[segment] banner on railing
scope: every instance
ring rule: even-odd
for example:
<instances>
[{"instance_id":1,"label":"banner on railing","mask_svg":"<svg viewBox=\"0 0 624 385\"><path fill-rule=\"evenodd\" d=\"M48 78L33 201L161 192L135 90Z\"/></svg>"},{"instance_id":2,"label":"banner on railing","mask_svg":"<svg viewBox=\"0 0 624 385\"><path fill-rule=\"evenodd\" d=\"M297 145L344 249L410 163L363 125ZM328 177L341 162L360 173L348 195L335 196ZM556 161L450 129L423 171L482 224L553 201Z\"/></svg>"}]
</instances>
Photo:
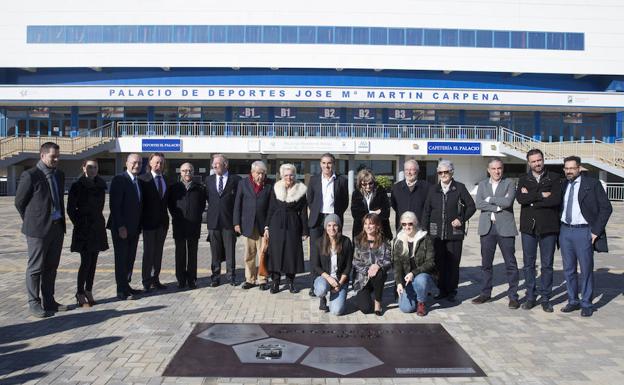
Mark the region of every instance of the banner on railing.
<instances>
[{"instance_id":1,"label":"banner on railing","mask_svg":"<svg viewBox=\"0 0 624 385\"><path fill-rule=\"evenodd\" d=\"M481 143L477 142L427 142L427 154L461 155L481 155Z\"/></svg>"}]
</instances>

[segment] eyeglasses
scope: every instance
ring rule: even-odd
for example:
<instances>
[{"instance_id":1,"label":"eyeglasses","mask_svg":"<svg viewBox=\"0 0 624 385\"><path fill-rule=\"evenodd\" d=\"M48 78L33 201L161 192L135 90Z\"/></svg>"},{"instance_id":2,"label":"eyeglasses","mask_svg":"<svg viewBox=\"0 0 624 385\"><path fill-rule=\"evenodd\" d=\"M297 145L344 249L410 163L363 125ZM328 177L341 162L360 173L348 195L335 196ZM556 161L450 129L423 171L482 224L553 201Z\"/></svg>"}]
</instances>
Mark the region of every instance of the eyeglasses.
<instances>
[{"instance_id":1,"label":"eyeglasses","mask_svg":"<svg viewBox=\"0 0 624 385\"><path fill-rule=\"evenodd\" d=\"M374 185L374 182L372 181L368 181L370 182L362 182L361 184L364 186L369 186Z\"/></svg>"},{"instance_id":2,"label":"eyeglasses","mask_svg":"<svg viewBox=\"0 0 624 385\"><path fill-rule=\"evenodd\" d=\"M401 223L401 226L404 227L412 227L415 225L412 223Z\"/></svg>"},{"instance_id":3,"label":"eyeglasses","mask_svg":"<svg viewBox=\"0 0 624 385\"><path fill-rule=\"evenodd\" d=\"M448 170L443 170L445 171L437 171L437 174L440 175L445 175L450 174L452 173Z\"/></svg>"}]
</instances>

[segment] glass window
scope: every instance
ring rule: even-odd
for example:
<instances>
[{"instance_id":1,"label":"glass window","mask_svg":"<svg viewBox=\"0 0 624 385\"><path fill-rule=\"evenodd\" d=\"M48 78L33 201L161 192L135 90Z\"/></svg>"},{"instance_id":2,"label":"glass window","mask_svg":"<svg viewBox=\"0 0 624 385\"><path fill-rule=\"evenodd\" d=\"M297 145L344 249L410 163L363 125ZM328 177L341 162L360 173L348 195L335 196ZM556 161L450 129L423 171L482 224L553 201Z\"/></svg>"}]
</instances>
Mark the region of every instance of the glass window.
<instances>
[{"instance_id":1,"label":"glass window","mask_svg":"<svg viewBox=\"0 0 624 385\"><path fill-rule=\"evenodd\" d=\"M529 32L528 35L528 40L529 42L528 47L532 49L545 49L546 47L546 34L542 32Z\"/></svg>"},{"instance_id":2,"label":"glass window","mask_svg":"<svg viewBox=\"0 0 624 385\"><path fill-rule=\"evenodd\" d=\"M584 50L584 34L580 33L566 33L566 49L569 50Z\"/></svg>"},{"instance_id":3,"label":"glass window","mask_svg":"<svg viewBox=\"0 0 624 385\"><path fill-rule=\"evenodd\" d=\"M442 29L441 32L441 45L444 46L458 46L458 30L452 29Z\"/></svg>"},{"instance_id":4,"label":"glass window","mask_svg":"<svg viewBox=\"0 0 624 385\"><path fill-rule=\"evenodd\" d=\"M511 48L527 48L527 33L522 31L512 31L511 34Z\"/></svg>"},{"instance_id":5,"label":"glass window","mask_svg":"<svg viewBox=\"0 0 624 385\"><path fill-rule=\"evenodd\" d=\"M438 29L425 29L424 32L424 45L427 46L440 46L440 30Z\"/></svg>"},{"instance_id":6,"label":"glass window","mask_svg":"<svg viewBox=\"0 0 624 385\"><path fill-rule=\"evenodd\" d=\"M224 121L225 119L225 107L203 107L202 110L202 120L205 121L209 122L214 121Z\"/></svg>"},{"instance_id":7,"label":"glass window","mask_svg":"<svg viewBox=\"0 0 624 385\"><path fill-rule=\"evenodd\" d=\"M103 26L88 26L86 27L85 28L86 38L86 42L91 43L101 43L102 41Z\"/></svg>"},{"instance_id":8,"label":"glass window","mask_svg":"<svg viewBox=\"0 0 624 385\"><path fill-rule=\"evenodd\" d=\"M118 29L114 26L109 26L105 25L104 27L103 25L103 43L117 43L118 41Z\"/></svg>"},{"instance_id":9,"label":"glass window","mask_svg":"<svg viewBox=\"0 0 624 385\"><path fill-rule=\"evenodd\" d=\"M160 26L155 26L156 32L156 41L154 42L161 43L170 43L172 34L173 28L172 26L168 26L158 25Z\"/></svg>"},{"instance_id":10,"label":"glass window","mask_svg":"<svg viewBox=\"0 0 624 385\"><path fill-rule=\"evenodd\" d=\"M405 30L400 28L391 28L388 30L389 34L389 44L392 45L404 45L405 43Z\"/></svg>"},{"instance_id":11,"label":"glass window","mask_svg":"<svg viewBox=\"0 0 624 385\"><path fill-rule=\"evenodd\" d=\"M564 35L565 34L561 33L550 32L546 34L547 36L547 49L559 50L563 50L564 48Z\"/></svg>"},{"instance_id":12,"label":"glass window","mask_svg":"<svg viewBox=\"0 0 624 385\"><path fill-rule=\"evenodd\" d=\"M370 40L370 29L365 27L356 27L354 28L353 29L353 44L369 44Z\"/></svg>"},{"instance_id":13,"label":"glass window","mask_svg":"<svg viewBox=\"0 0 624 385\"><path fill-rule=\"evenodd\" d=\"M476 31L476 46L479 47L488 47L488 48L493 46L493 35L492 31L481 30L477 30L479 31Z\"/></svg>"},{"instance_id":14,"label":"glass window","mask_svg":"<svg viewBox=\"0 0 624 385\"><path fill-rule=\"evenodd\" d=\"M230 43L244 43L245 39L245 30L244 26L239 26L236 25L232 26L228 26L227 29L227 42Z\"/></svg>"},{"instance_id":15,"label":"glass window","mask_svg":"<svg viewBox=\"0 0 624 385\"><path fill-rule=\"evenodd\" d=\"M137 37L138 39L138 31L136 26L119 26L118 37L119 35L119 42L122 43L134 43L138 42Z\"/></svg>"},{"instance_id":16,"label":"glass window","mask_svg":"<svg viewBox=\"0 0 624 385\"><path fill-rule=\"evenodd\" d=\"M246 26L245 29L245 42L248 43L260 43L261 41L262 31L260 26Z\"/></svg>"},{"instance_id":17,"label":"glass window","mask_svg":"<svg viewBox=\"0 0 624 385\"><path fill-rule=\"evenodd\" d=\"M225 43L226 41L226 33L227 29L226 26L211 26L210 29L210 42L213 43Z\"/></svg>"},{"instance_id":18,"label":"glass window","mask_svg":"<svg viewBox=\"0 0 624 385\"><path fill-rule=\"evenodd\" d=\"M316 41L316 27L303 26L299 28L299 43L308 44L314 44Z\"/></svg>"},{"instance_id":19,"label":"glass window","mask_svg":"<svg viewBox=\"0 0 624 385\"><path fill-rule=\"evenodd\" d=\"M335 30L335 43L338 44L351 44L352 40L352 28L350 27L336 27Z\"/></svg>"},{"instance_id":20,"label":"glass window","mask_svg":"<svg viewBox=\"0 0 624 385\"><path fill-rule=\"evenodd\" d=\"M281 29L281 42L283 43L296 44L298 39L297 38L297 27L293 26L282 26Z\"/></svg>"},{"instance_id":21,"label":"glass window","mask_svg":"<svg viewBox=\"0 0 624 385\"><path fill-rule=\"evenodd\" d=\"M438 123L450 125L455 125L459 124L459 110L437 110L436 113L436 120Z\"/></svg>"},{"instance_id":22,"label":"glass window","mask_svg":"<svg viewBox=\"0 0 624 385\"><path fill-rule=\"evenodd\" d=\"M419 46L423 44L423 30L421 29L410 28L406 29L406 45L414 45Z\"/></svg>"},{"instance_id":23,"label":"glass window","mask_svg":"<svg viewBox=\"0 0 624 385\"><path fill-rule=\"evenodd\" d=\"M379 28L375 27L377 28L371 28L371 44L378 45L387 45L388 43L388 29L386 28Z\"/></svg>"},{"instance_id":24,"label":"glass window","mask_svg":"<svg viewBox=\"0 0 624 385\"><path fill-rule=\"evenodd\" d=\"M44 29L46 27L34 26L28 26L27 29L27 43L31 44L36 43L45 43L44 39L47 35L45 34Z\"/></svg>"},{"instance_id":25,"label":"glass window","mask_svg":"<svg viewBox=\"0 0 624 385\"><path fill-rule=\"evenodd\" d=\"M476 39L476 37L475 30L459 30L459 46L464 47L475 47Z\"/></svg>"},{"instance_id":26,"label":"glass window","mask_svg":"<svg viewBox=\"0 0 624 385\"><path fill-rule=\"evenodd\" d=\"M66 43L86 43L86 32L84 26L67 26L66 29Z\"/></svg>"},{"instance_id":27,"label":"glass window","mask_svg":"<svg viewBox=\"0 0 624 385\"><path fill-rule=\"evenodd\" d=\"M191 30L192 32L192 27L190 26L174 26L173 35L173 41L177 43L190 43L191 41L192 35Z\"/></svg>"},{"instance_id":28,"label":"glass window","mask_svg":"<svg viewBox=\"0 0 624 385\"><path fill-rule=\"evenodd\" d=\"M334 39L333 36L333 27L318 27L317 30L317 43L322 44L333 44Z\"/></svg>"},{"instance_id":29,"label":"glass window","mask_svg":"<svg viewBox=\"0 0 624 385\"><path fill-rule=\"evenodd\" d=\"M197 43L205 43L209 42L209 35L210 31L208 26L193 26L192 33L192 42Z\"/></svg>"},{"instance_id":30,"label":"glass window","mask_svg":"<svg viewBox=\"0 0 624 385\"><path fill-rule=\"evenodd\" d=\"M513 111L511 117L511 128L515 131L522 134L530 137L534 137L535 127L535 118L533 112L529 112Z\"/></svg>"},{"instance_id":31,"label":"glass window","mask_svg":"<svg viewBox=\"0 0 624 385\"><path fill-rule=\"evenodd\" d=\"M280 41L280 27L278 26L263 26L262 28L263 32L263 36L262 41L264 43L279 43Z\"/></svg>"},{"instance_id":32,"label":"glass window","mask_svg":"<svg viewBox=\"0 0 624 385\"><path fill-rule=\"evenodd\" d=\"M509 36L509 32L507 31L494 31L494 41L493 46L496 48L508 48L510 47Z\"/></svg>"}]
</instances>

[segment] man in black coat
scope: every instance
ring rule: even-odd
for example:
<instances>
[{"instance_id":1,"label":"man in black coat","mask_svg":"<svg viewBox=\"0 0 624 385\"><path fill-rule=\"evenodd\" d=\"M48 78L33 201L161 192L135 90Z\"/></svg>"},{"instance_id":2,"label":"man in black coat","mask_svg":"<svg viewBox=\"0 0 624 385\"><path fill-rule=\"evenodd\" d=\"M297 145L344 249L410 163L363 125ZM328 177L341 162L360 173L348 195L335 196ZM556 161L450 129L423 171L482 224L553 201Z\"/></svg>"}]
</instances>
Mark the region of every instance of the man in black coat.
<instances>
[{"instance_id":1,"label":"man in black coat","mask_svg":"<svg viewBox=\"0 0 624 385\"><path fill-rule=\"evenodd\" d=\"M559 239L568 298L568 303L561 311L567 313L581 309L581 316L588 317L593 314L592 300L593 296L593 269L594 263L593 256L594 250L607 252L605 228L612 212L612 208L605 191L599 181L588 176L580 176L581 160L579 156L571 156L564 159L564 172L567 179L563 187L564 194L561 217L561 227ZM579 278L577 272L577 264L580 265L580 276L581 300L579 303Z\"/></svg>"},{"instance_id":2,"label":"man in black coat","mask_svg":"<svg viewBox=\"0 0 624 385\"><path fill-rule=\"evenodd\" d=\"M141 231L142 205L143 200L142 183L138 178L142 165L142 159L139 154L133 153L128 155L126 162L126 171L115 176L111 181L109 199L110 214L107 225L111 232L114 247L115 265L115 276L117 288L117 297L122 300L133 298L142 292L129 287L135 260L138 242Z\"/></svg>"},{"instance_id":3,"label":"man in black coat","mask_svg":"<svg viewBox=\"0 0 624 385\"><path fill-rule=\"evenodd\" d=\"M156 152L151 154L148 159L148 172L138 177L143 183L143 207L142 212L143 246L142 281L145 293L149 293L152 288L161 290L167 288L159 281L159 276L161 269L164 244L167 235L169 224L169 217L167 211L167 198L168 190L166 181L163 172L165 168L165 157L163 153Z\"/></svg>"},{"instance_id":4,"label":"man in black coat","mask_svg":"<svg viewBox=\"0 0 624 385\"><path fill-rule=\"evenodd\" d=\"M420 222L422 219L422 213L429 189L432 186L426 181L417 179L419 172L419 166L417 161L413 159L409 159L404 164L404 173L405 179L394 184L391 190L391 205L395 213L395 226L397 233L401 230L400 218L403 213L409 211L415 213Z\"/></svg>"},{"instance_id":5,"label":"man in black coat","mask_svg":"<svg viewBox=\"0 0 624 385\"><path fill-rule=\"evenodd\" d=\"M527 152L527 160L530 171L519 178L516 195L516 199L521 206L520 219L520 228L523 251L523 260L526 291L526 300L522 305L523 309L528 310L536 306L536 268L537 250L538 244L540 249L541 275L541 283L540 292L542 309L546 312L552 312L553 308L550 299L552 295L553 277L553 261L559 227L559 216L561 200L561 179L558 173L545 171L543 153L538 149L533 149Z\"/></svg>"},{"instance_id":6,"label":"man in black coat","mask_svg":"<svg viewBox=\"0 0 624 385\"><path fill-rule=\"evenodd\" d=\"M46 142L40 146L40 159L36 166L25 171L21 174L15 198L15 205L23 221L21 232L26 236L28 252L28 265L26 271L26 284L28 295L29 310L32 315L39 318L47 317L58 311L67 311L67 307L56 302L54 298L55 281L61 253L64 235L66 230L65 211L63 198L65 178L63 172L57 169L60 152L59 146L52 142Z\"/></svg>"},{"instance_id":7,"label":"man in black coat","mask_svg":"<svg viewBox=\"0 0 624 385\"><path fill-rule=\"evenodd\" d=\"M207 227L209 231L209 237L212 260L211 266L212 272L212 287L218 287L220 283L221 262L226 261L226 271L230 276L230 282L231 286L236 286L235 269L235 251L236 237L233 220L234 205L238 184L241 178L237 175L228 173L228 159L222 154L215 154L212 158L212 167L215 173L206 178L207 201L208 205L207 216Z\"/></svg>"},{"instance_id":8,"label":"man in black coat","mask_svg":"<svg viewBox=\"0 0 624 385\"><path fill-rule=\"evenodd\" d=\"M265 225L273 184L266 180L267 166L261 161L254 161L251 166L250 176L240 181L237 191L234 208L234 229L238 234L242 234L245 240L245 282L242 286L243 289L249 289L254 286L257 279L260 290L267 290L267 276L258 274L258 266L256 262L256 255L260 252L263 239L266 232Z\"/></svg>"},{"instance_id":9,"label":"man in black coat","mask_svg":"<svg viewBox=\"0 0 624 385\"><path fill-rule=\"evenodd\" d=\"M179 288L183 289L188 285L188 289L195 289L197 277L197 262L198 242L200 237L202 216L206 203L206 190L203 184L193 181L194 168L191 163L185 163L180 166L181 181L170 186L168 197L168 205L172 218L173 236L175 243L175 269Z\"/></svg>"},{"instance_id":10,"label":"man in black coat","mask_svg":"<svg viewBox=\"0 0 624 385\"><path fill-rule=\"evenodd\" d=\"M322 236L324 230L323 225L325 216L329 214L337 214L342 222L344 222L344 214L349 204L349 200L348 181L344 176L336 174L334 170L336 159L331 153L326 153L321 156L320 161L321 175L312 175L308 183L307 198L309 210L308 226L310 235L309 241L310 257L310 274L314 282L316 261L312 260L316 254L317 240ZM314 296L313 284L308 295Z\"/></svg>"}]
</instances>

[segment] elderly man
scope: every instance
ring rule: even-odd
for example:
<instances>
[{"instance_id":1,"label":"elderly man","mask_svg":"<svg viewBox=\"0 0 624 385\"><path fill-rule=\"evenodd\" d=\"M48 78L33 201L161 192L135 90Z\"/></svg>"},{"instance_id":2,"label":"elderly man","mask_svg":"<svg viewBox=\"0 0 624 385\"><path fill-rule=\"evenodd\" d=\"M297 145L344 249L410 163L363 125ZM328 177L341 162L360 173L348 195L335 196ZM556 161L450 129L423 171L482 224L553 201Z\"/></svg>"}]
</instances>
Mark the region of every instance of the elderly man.
<instances>
[{"instance_id":1,"label":"elderly man","mask_svg":"<svg viewBox=\"0 0 624 385\"><path fill-rule=\"evenodd\" d=\"M506 268L509 286L508 293L509 302L508 307L512 309L519 309L518 292L519 275L515 253L515 236L518 234L514 217L513 206L516 191L514 182L503 177L503 161L499 158L493 158L488 162L487 171L490 177L481 181L478 185L477 193L475 199L477 209L481 209L478 231L481 243L482 269L483 280L481 294L472 300L472 304L482 304L491 300L493 261L497 244L500 248Z\"/></svg>"},{"instance_id":2,"label":"elderly man","mask_svg":"<svg viewBox=\"0 0 624 385\"><path fill-rule=\"evenodd\" d=\"M230 282L231 286L236 286L235 267L235 251L236 237L233 220L234 203L239 182L241 178L237 175L228 173L228 159L222 154L215 154L212 158L212 166L214 173L206 178L207 201L208 205L207 218L207 227L209 231L209 236L212 259L211 269L212 269L211 286L216 287L220 285L221 262L226 261L227 272L230 276Z\"/></svg>"},{"instance_id":3,"label":"elderly man","mask_svg":"<svg viewBox=\"0 0 624 385\"><path fill-rule=\"evenodd\" d=\"M242 286L243 289L251 289L258 282L260 290L268 290L267 277L258 273L258 267L256 263L256 255L260 251L263 238L265 234L265 227L271 192L273 185L266 178L267 168L264 162L260 161L252 162L250 175L240 181L235 198L233 222L235 231L243 235L245 243L245 281Z\"/></svg>"},{"instance_id":4,"label":"elderly man","mask_svg":"<svg viewBox=\"0 0 624 385\"><path fill-rule=\"evenodd\" d=\"M63 197L65 179L63 172L57 169L60 152L59 146L52 142L46 142L40 146L40 159L36 166L25 171L21 175L15 198L15 205L23 221L21 232L26 236L28 252L28 263L26 271L26 284L28 295L29 310L31 315L38 318L47 317L58 311L66 311L69 307L57 303L54 297L55 282L57 270L60 260L64 235L66 229L65 212Z\"/></svg>"},{"instance_id":5,"label":"elderly man","mask_svg":"<svg viewBox=\"0 0 624 385\"><path fill-rule=\"evenodd\" d=\"M124 301L129 297L133 299L142 292L129 287L135 260L138 242L141 231L141 226L143 195L143 183L138 178L142 165L142 159L139 154L134 153L128 155L126 162L126 171L114 177L111 183L109 197L110 214L107 225L110 230L113 241L115 261L115 276L117 287L117 297Z\"/></svg>"},{"instance_id":6,"label":"elderly man","mask_svg":"<svg viewBox=\"0 0 624 385\"><path fill-rule=\"evenodd\" d=\"M408 211L415 213L419 222L422 218L423 208L431 185L426 181L417 179L419 172L419 166L417 161L413 159L409 159L404 164L404 173L405 179L394 184L391 191L391 205L395 212L395 227L397 232L401 230L400 218L402 214Z\"/></svg>"}]
</instances>

